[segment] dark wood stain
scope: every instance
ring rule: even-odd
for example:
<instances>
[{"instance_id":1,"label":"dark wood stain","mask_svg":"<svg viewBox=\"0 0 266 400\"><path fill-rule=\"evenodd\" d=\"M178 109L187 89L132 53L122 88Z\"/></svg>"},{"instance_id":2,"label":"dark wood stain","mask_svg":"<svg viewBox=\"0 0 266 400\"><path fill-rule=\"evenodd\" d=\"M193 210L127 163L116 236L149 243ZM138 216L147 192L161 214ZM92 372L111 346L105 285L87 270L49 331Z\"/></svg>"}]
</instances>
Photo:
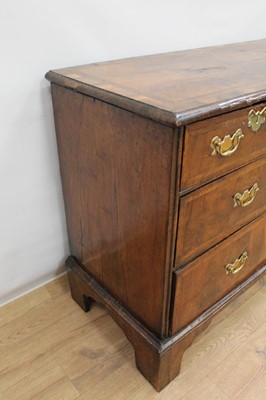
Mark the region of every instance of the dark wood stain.
<instances>
[{"instance_id":1,"label":"dark wood stain","mask_svg":"<svg viewBox=\"0 0 266 400\"><path fill-rule=\"evenodd\" d=\"M73 258L69 257L65 263L69 269L68 274L71 292L73 298L85 312L89 311L93 301L103 304L107 309L112 317L121 328L135 350L136 366L157 391L161 391L166 386L179 374L183 355L186 350L193 342L196 337L209 326L212 318L215 314L225 307L228 302L235 298L259 279L266 271L266 266L262 267L221 300L209 309L189 325L167 339L163 340L159 339L136 319L113 297L87 273L84 272L81 265Z\"/></svg>"},{"instance_id":2,"label":"dark wood stain","mask_svg":"<svg viewBox=\"0 0 266 400\"><path fill-rule=\"evenodd\" d=\"M258 132L253 132L248 126L248 115L251 110L260 111L266 106L266 103L260 105L229 113L189 125L186 128L184 148L183 170L182 174L181 189L182 193L195 188L218 177L234 170L266 154L266 124L262 125ZM244 136L240 141L238 148L232 155L224 157L218 154L212 155L211 141L216 135L222 139L227 135L232 136L238 129L242 129Z\"/></svg>"},{"instance_id":3,"label":"dark wood stain","mask_svg":"<svg viewBox=\"0 0 266 400\"><path fill-rule=\"evenodd\" d=\"M166 314L164 298L168 292L168 279L171 269L167 256L172 238L172 212L174 199L169 196L175 192L171 187L175 181L177 143L174 130L107 104L79 94L75 94L76 103L75 118L69 124L70 112L65 118L60 118L60 109L65 106L68 111L72 100L72 91L53 85L53 97L56 121L58 111L61 124L57 124L57 131L60 143L59 148L62 171L67 163L67 172L75 186L75 192L66 189L68 184L63 185L66 204L73 209L71 215L73 222L69 220L70 231L74 230L77 234L70 238L71 248L81 248L81 256L73 252L82 262L85 269L89 272L153 331L160 335L164 335ZM66 130L72 136L65 135Z\"/></svg>"},{"instance_id":4,"label":"dark wood stain","mask_svg":"<svg viewBox=\"0 0 266 400\"><path fill-rule=\"evenodd\" d=\"M56 87L52 84L52 92L55 121L55 125L57 136L57 141L60 164L60 170L63 190L68 233L69 242L71 254L81 260L81 239L82 231L81 226L82 222L80 204L78 200L80 184L78 179L79 173L78 165L76 161L76 155L79 151L79 132L82 116L82 104L83 98L77 93L60 89L60 93L65 94L58 100Z\"/></svg>"},{"instance_id":5,"label":"dark wood stain","mask_svg":"<svg viewBox=\"0 0 266 400\"><path fill-rule=\"evenodd\" d=\"M176 267L187 262L223 239L262 213L266 210L266 182L265 178L266 174L266 158L262 158L249 165L242 168L237 171L215 181L181 198L176 255ZM258 183L259 187L259 191L251 204L245 207L238 206L234 208L233 196L237 193L242 193L246 190L252 187L254 183Z\"/></svg>"},{"instance_id":6,"label":"dark wood stain","mask_svg":"<svg viewBox=\"0 0 266 400\"><path fill-rule=\"evenodd\" d=\"M61 69L49 72L46 77L51 81L150 118L175 126L183 125L215 115L262 101L266 99L266 39L257 41L197 49L139 57Z\"/></svg>"},{"instance_id":7,"label":"dark wood stain","mask_svg":"<svg viewBox=\"0 0 266 400\"><path fill-rule=\"evenodd\" d=\"M242 229L222 242L222 243L195 260L182 269L175 272L175 276L174 291L175 295L173 315L172 334L176 332L191 322L203 312L218 301L241 282L246 279L264 263L266 259L266 216L265 214ZM248 258L241 271L234 275L226 275L225 270L226 265L233 262L241 256L244 252L248 252Z\"/></svg>"},{"instance_id":8,"label":"dark wood stain","mask_svg":"<svg viewBox=\"0 0 266 400\"><path fill-rule=\"evenodd\" d=\"M200 332L206 328L215 314L265 273L266 251L266 121L256 134L249 129L247 116L250 110L261 111L266 105L266 40L143 57L51 71L46 76L51 82L57 140L71 256L66 262L72 297L87 312L94 301L104 304L134 347L137 367L159 392L179 373L183 353ZM232 135L241 128L244 135L236 152L228 157L212 156L211 141L214 136ZM246 207L234 207L233 196L251 188L255 182L260 187L253 202ZM235 275L225 275L224 267L238 258L244 251L248 251L248 259L243 269Z\"/></svg>"}]
</instances>

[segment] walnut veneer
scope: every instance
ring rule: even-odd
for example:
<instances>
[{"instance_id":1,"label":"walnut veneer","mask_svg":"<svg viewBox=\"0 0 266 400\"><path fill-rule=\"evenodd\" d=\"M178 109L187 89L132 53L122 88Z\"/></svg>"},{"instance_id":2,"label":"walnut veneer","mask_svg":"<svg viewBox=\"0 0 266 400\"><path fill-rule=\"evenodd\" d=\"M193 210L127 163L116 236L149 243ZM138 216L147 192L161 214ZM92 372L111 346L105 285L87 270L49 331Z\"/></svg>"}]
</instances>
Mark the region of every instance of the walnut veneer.
<instances>
[{"instance_id":1,"label":"walnut veneer","mask_svg":"<svg viewBox=\"0 0 266 400\"><path fill-rule=\"evenodd\" d=\"M105 305L134 347L137 367L159 392L178 374L184 352L194 339L211 322L211 317L263 274L266 269L266 107L266 40L121 60L51 71L46 76L51 83L60 165L71 255L66 262L73 299L87 312L93 300Z\"/></svg>"}]
</instances>

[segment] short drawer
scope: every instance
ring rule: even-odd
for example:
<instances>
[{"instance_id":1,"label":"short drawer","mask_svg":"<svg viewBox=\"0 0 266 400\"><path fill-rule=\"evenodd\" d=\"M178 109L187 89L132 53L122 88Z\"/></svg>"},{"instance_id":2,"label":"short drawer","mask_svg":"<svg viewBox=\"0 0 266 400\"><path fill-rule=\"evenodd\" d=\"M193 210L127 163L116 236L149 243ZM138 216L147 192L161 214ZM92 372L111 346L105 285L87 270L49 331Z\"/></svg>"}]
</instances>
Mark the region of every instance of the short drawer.
<instances>
[{"instance_id":1,"label":"short drawer","mask_svg":"<svg viewBox=\"0 0 266 400\"><path fill-rule=\"evenodd\" d=\"M174 333L188 324L203 312L218 301L248 277L266 262L266 217L264 213L263 215L243 228L203 255L199 257L181 270L177 270L174 274L174 298L172 324L172 333ZM229 264L228 271L225 269Z\"/></svg>"},{"instance_id":2,"label":"short drawer","mask_svg":"<svg viewBox=\"0 0 266 400\"><path fill-rule=\"evenodd\" d=\"M187 190L217 178L252 161L261 156L266 154L266 111L265 104L260 105L229 113L189 125L186 128L184 146L183 164L181 182L181 191ZM258 111L261 115L255 115Z\"/></svg>"},{"instance_id":3,"label":"short drawer","mask_svg":"<svg viewBox=\"0 0 266 400\"><path fill-rule=\"evenodd\" d=\"M249 165L201 188L185 196L180 199L180 206L176 252L176 266L182 265L225 238L266 210L266 158L264 157Z\"/></svg>"}]
</instances>

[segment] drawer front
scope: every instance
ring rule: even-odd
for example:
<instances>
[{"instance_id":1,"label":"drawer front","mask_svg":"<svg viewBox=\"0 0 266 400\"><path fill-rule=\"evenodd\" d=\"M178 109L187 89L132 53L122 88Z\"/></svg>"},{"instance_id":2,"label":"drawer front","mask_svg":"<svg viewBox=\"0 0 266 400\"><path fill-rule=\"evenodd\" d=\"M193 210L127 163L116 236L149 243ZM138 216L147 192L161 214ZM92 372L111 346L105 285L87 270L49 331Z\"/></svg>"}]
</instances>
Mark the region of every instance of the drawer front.
<instances>
[{"instance_id":1,"label":"drawer front","mask_svg":"<svg viewBox=\"0 0 266 400\"><path fill-rule=\"evenodd\" d=\"M182 269L175 272L174 287L174 301L172 325L172 333L176 332L180 329L185 326L207 309L214 304L252 274L256 270L266 262L266 217L264 213L263 215L240 230L209 251L192 262ZM227 273L225 268L228 264L232 264L227 270L235 270L236 273Z\"/></svg>"},{"instance_id":2,"label":"drawer front","mask_svg":"<svg viewBox=\"0 0 266 400\"><path fill-rule=\"evenodd\" d=\"M217 117L212 118L196 123L187 126L185 135L183 164L181 182L181 191L187 190L217 178L242 166L261 156L266 154L266 125L265 118L266 116L265 104L260 105L237 111L233 112ZM257 116L253 114L249 116L251 109L262 114ZM248 126L249 122L250 117L250 127Z\"/></svg>"},{"instance_id":3,"label":"drawer front","mask_svg":"<svg viewBox=\"0 0 266 400\"><path fill-rule=\"evenodd\" d=\"M180 199L180 207L175 265L178 266L185 263L225 238L266 210L266 158L264 157L241 169L215 181L185 196Z\"/></svg>"}]
</instances>

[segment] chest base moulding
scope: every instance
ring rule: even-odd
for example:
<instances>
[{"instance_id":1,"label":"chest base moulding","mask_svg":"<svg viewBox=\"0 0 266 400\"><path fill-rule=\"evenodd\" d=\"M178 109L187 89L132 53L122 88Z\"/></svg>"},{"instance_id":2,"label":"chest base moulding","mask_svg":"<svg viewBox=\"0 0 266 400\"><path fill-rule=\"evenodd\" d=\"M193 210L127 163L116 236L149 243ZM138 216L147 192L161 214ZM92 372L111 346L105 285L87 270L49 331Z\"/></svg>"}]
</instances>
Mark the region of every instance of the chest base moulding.
<instances>
[{"instance_id":1,"label":"chest base moulding","mask_svg":"<svg viewBox=\"0 0 266 400\"><path fill-rule=\"evenodd\" d=\"M120 60L50 71L45 75L51 84L60 166L70 249L71 254L66 261L72 297L85 311L89 311L93 301L103 304L123 331L134 348L137 367L158 392L178 375L184 351L191 345L195 337L207 327L214 315L263 275L266 268L266 40Z\"/></svg>"}]
</instances>

